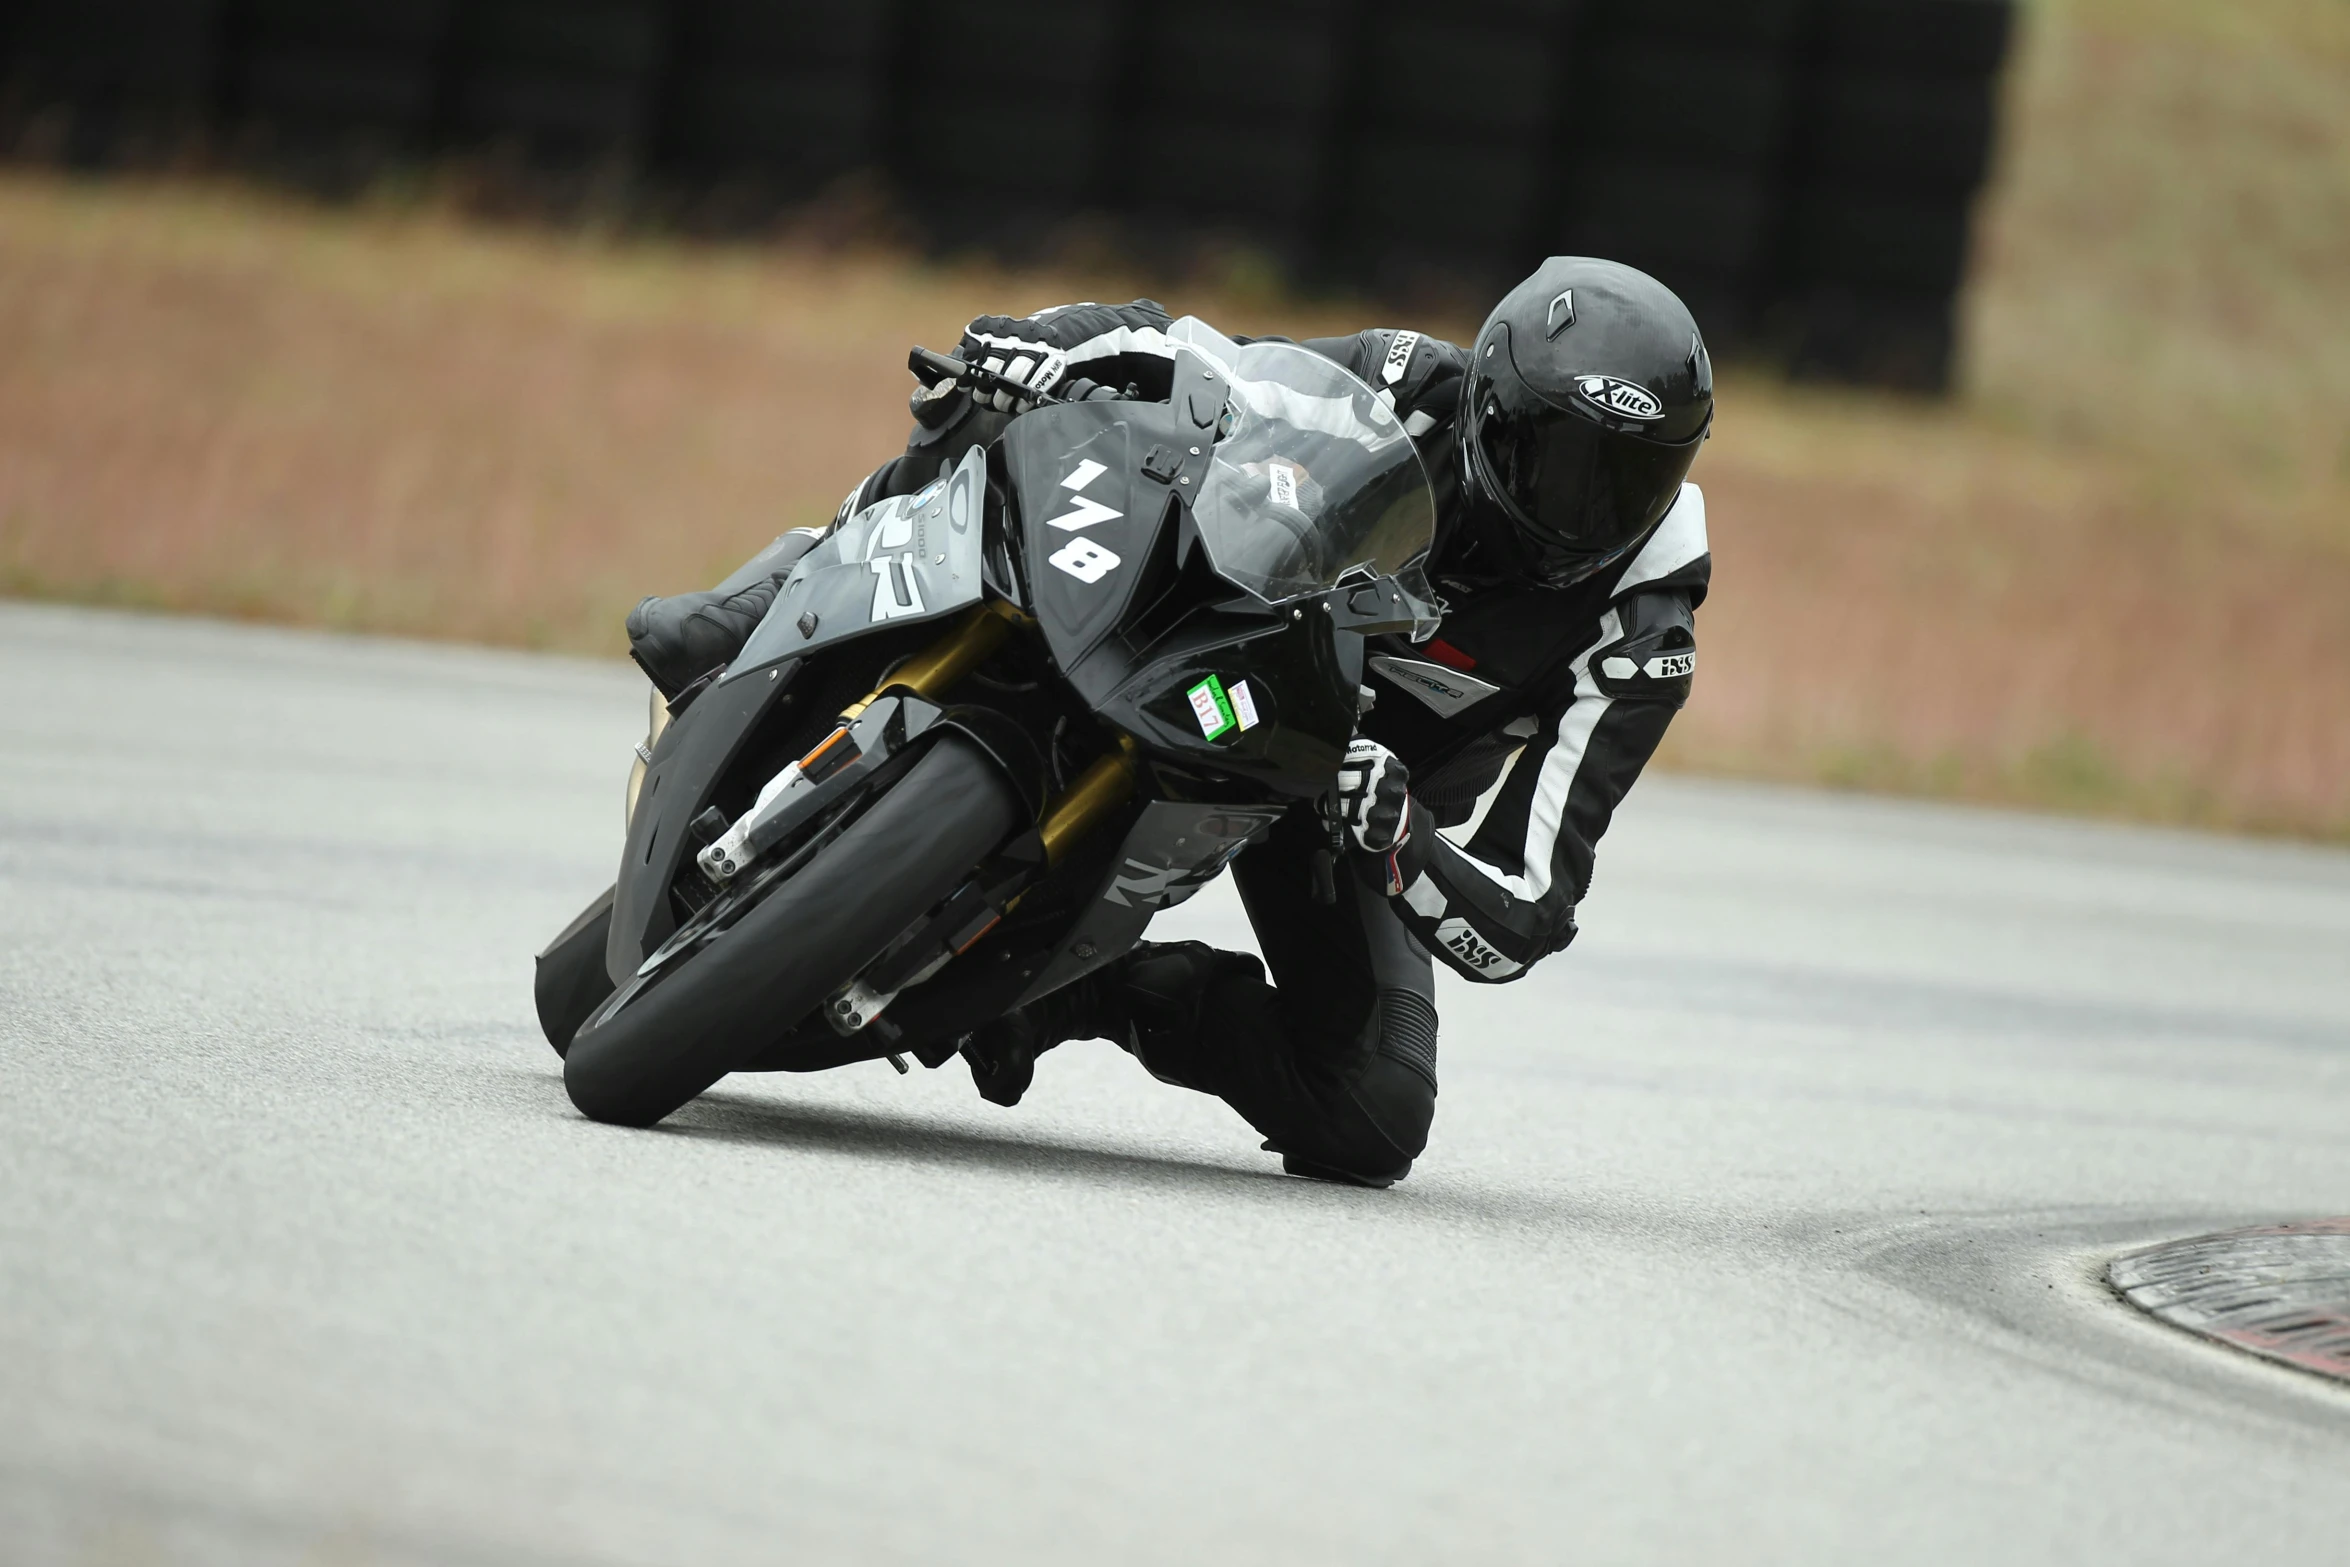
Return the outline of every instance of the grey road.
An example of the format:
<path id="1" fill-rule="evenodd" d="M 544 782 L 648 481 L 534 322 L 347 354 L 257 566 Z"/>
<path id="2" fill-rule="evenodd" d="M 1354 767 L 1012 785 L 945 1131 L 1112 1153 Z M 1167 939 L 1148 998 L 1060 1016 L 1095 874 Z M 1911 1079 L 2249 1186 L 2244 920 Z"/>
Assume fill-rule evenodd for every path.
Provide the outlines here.
<path id="1" fill-rule="evenodd" d="M 654 1133 L 579 1120 L 529 1010 L 530 953 L 607 879 L 642 686 L 608 665 L 0 605 L 0 1561 L 16 1563 L 2180 1562 L 2350 1559 L 2350 1391 L 2189 1340 L 2118 1305 L 2095 1281 L 2117 1249 L 2236 1223 L 2350 1212 L 2350 855 L 1666 778 L 1642 786 L 1606 845 L 1582 943 L 1517 986 L 1443 991 L 1444 1089 L 1434 1145 L 1411 1181 L 1380 1194 L 1289 1181 L 1221 1105 L 1153 1083 L 1106 1045 L 1057 1052 L 1018 1112 L 979 1102 L 960 1069 L 731 1080 Z M 1243 939 L 1234 902 L 1211 892 L 1175 916 L 1185 931 Z"/>

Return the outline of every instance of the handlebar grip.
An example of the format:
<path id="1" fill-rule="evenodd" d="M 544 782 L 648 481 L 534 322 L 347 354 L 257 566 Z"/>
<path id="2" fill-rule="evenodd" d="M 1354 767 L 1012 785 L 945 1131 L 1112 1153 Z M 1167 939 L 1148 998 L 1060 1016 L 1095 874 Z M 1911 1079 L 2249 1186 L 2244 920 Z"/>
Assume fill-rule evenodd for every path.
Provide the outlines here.
<path id="1" fill-rule="evenodd" d="M 953 357 L 941 354 L 916 346 L 908 354 L 908 369 L 927 386 L 951 379 L 961 380 L 970 376 L 972 367 Z"/>
<path id="2" fill-rule="evenodd" d="M 1058 394 L 1010 381 L 997 372 L 953 357 L 915 346 L 908 354 L 908 368 L 927 389 L 951 380 L 966 391 L 983 396 L 1002 394 L 1015 399 L 1024 407 L 1080 400 L 1131 398 L 1134 388 L 1124 393 L 1081 379 Z"/>

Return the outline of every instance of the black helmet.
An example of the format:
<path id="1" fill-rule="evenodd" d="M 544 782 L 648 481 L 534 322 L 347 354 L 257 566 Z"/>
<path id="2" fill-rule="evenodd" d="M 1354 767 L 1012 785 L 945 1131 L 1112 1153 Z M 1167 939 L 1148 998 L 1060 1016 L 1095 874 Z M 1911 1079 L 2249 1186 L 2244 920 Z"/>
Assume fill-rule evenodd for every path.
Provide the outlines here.
<path id="1" fill-rule="evenodd" d="M 1710 360 L 1689 310 L 1665 285 L 1630 267 L 1596 259 L 1555 257 L 1498 303 L 1479 335 L 1465 382 L 1459 427 L 1465 476 L 1508 521 L 1531 574 L 1549 586 L 1564 586 L 1588 577 L 1636 549 L 1669 510 L 1710 426 L 1714 402 Z"/>

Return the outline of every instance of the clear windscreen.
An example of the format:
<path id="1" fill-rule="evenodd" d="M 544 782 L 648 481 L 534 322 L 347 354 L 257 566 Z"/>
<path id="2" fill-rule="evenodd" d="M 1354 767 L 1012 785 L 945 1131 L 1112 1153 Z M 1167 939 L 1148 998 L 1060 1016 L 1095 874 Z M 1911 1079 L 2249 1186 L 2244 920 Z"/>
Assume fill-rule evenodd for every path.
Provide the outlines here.
<path id="1" fill-rule="evenodd" d="M 1272 603 L 1325 590 L 1358 568 L 1399 578 L 1416 597 L 1428 596 L 1419 566 L 1433 542 L 1435 507 L 1429 479 L 1401 420 L 1370 386 L 1334 362 L 1293 343 L 1238 344 L 1190 316 L 1167 329 L 1170 343 L 1208 359 L 1230 383 L 1231 396 L 1193 512 L 1218 573 Z"/>

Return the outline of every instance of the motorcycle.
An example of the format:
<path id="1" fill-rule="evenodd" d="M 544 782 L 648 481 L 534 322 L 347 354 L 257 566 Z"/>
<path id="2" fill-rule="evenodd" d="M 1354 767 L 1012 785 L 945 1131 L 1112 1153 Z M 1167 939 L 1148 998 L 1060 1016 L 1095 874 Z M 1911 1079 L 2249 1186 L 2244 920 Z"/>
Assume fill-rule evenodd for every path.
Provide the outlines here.
<path id="1" fill-rule="evenodd" d="M 1235 343 L 1193 317 L 1174 323 L 1172 394 L 1043 398 L 921 491 L 868 505 L 798 555 L 765 617 L 729 666 L 661 703 L 632 777 L 618 879 L 539 955 L 535 999 L 574 1105 L 596 1121 L 650 1126 L 735 1070 L 815 1071 L 876 1058 L 941 1066 L 971 1031 L 1122 957 L 1157 912 L 1190 897 L 1293 807 L 1319 799 L 1333 843 L 1314 871 L 1326 900 L 1339 835 L 1328 792 L 1358 719 L 1367 636 L 1431 636 L 1441 610 L 1423 574 L 1436 514 L 1428 476 L 1391 404 L 1345 368 L 1291 343 Z M 1030 394 L 981 368 L 916 348 L 909 364 L 931 390 Z"/>

